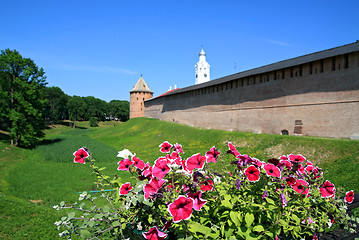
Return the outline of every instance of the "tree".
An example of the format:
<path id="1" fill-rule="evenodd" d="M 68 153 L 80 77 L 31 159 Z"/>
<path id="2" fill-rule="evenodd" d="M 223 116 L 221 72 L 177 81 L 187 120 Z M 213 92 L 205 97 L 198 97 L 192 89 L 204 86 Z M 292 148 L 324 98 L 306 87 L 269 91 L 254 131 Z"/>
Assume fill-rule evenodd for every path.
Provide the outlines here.
<path id="1" fill-rule="evenodd" d="M 48 119 L 52 121 L 58 121 L 63 120 L 68 118 L 67 101 L 68 103 L 69 97 L 69 96 L 64 93 L 59 87 L 47 87 L 45 88 L 44 89 L 44 96 L 46 101 L 45 104 L 44 111 L 44 115 L 45 119 Z"/>
<path id="2" fill-rule="evenodd" d="M 106 112 L 107 106 L 107 102 L 103 100 L 96 98 L 92 96 L 88 96 L 83 98 L 86 104 L 86 110 L 84 118 L 84 120 L 88 120 L 92 117 L 94 117 L 98 120 L 104 120 L 104 117 Z"/>
<path id="3" fill-rule="evenodd" d="M 75 122 L 74 123 L 73 128 L 77 127 L 76 126 L 76 121 L 77 121 L 84 118 L 84 116 L 86 109 L 86 104 L 83 98 L 78 96 L 72 96 L 68 101 L 67 106 L 69 113 L 70 119 Z"/>
<path id="4" fill-rule="evenodd" d="M 14 50 L 7 49 L 1 50 L 0 59 L 0 90 L 2 108 L 0 108 L 2 125 L 5 125 L 9 133 L 12 145 L 18 145 L 31 146 L 43 135 L 42 131 L 44 124 L 42 114 L 44 99 L 43 101 L 42 90 L 46 84 L 46 77 L 43 69 L 37 67 L 33 60 L 29 58 L 23 58 L 18 51 Z"/>
<path id="5" fill-rule="evenodd" d="M 129 118 L 129 114 L 130 106 L 128 101 L 113 100 L 109 102 L 109 109 L 110 115 L 111 115 L 116 118 L 120 119 L 120 121 L 124 122 L 128 120 Z"/>

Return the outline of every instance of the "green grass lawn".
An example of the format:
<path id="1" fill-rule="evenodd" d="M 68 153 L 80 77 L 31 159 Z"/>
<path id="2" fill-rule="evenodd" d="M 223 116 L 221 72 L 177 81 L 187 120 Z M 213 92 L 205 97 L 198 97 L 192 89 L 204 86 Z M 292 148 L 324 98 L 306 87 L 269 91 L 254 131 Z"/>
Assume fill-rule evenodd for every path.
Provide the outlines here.
<path id="1" fill-rule="evenodd" d="M 160 155 L 158 145 L 165 141 L 182 144 L 185 152 L 184 157 L 188 157 L 196 153 L 204 154 L 214 145 L 223 152 L 228 151 L 227 142 L 231 141 L 241 153 L 263 160 L 291 153 L 302 154 L 309 160 L 322 167 L 325 172 L 324 176 L 335 184 L 348 190 L 359 192 L 359 180 L 356 174 L 359 168 L 359 141 L 352 141 L 345 139 L 335 139 L 308 137 L 301 137 L 231 132 L 195 128 L 174 123 L 144 118 L 137 118 L 124 123 L 112 122 L 100 123 L 100 127 L 90 128 L 87 122 L 81 122 L 77 123 L 78 128 L 72 129 L 65 124 L 52 126 L 45 131 L 46 135 L 45 139 L 35 149 L 22 149 L 10 146 L 5 134 L 1 132 L 0 145 L 0 208 L 0 239 L 56 239 L 58 233 L 53 223 L 63 214 L 52 209 L 52 205 L 57 204 L 61 201 L 72 202 L 77 201 L 78 196 L 75 192 L 97 189 L 94 184 L 95 178 L 87 164 L 73 164 L 73 153 L 79 148 L 85 146 L 89 149 L 100 167 L 106 167 L 105 173 L 109 175 L 118 174 L 125 183 L 129 178 L 129 174 L 117 171 L 117 163 L 120 159 L 116 157 L 117 152 L 126 148 L 136 153 L 139 158 L 147 162 L 153 163 Z"/>

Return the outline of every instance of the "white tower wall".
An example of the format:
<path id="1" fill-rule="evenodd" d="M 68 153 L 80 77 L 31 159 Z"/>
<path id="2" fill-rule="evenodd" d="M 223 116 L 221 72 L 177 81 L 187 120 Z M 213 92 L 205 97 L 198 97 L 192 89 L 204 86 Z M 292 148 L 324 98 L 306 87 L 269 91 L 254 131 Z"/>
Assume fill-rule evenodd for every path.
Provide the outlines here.
<path id="1" fill-rule="evenodd" d="M 206 60 L 206 55 L 204 51 L 202 49 L 199 55 L 199 61 L 196 63 L 195 68 L 195 84 L 200 84 L 205 82 L 210 81 L 210 66 Z"/>

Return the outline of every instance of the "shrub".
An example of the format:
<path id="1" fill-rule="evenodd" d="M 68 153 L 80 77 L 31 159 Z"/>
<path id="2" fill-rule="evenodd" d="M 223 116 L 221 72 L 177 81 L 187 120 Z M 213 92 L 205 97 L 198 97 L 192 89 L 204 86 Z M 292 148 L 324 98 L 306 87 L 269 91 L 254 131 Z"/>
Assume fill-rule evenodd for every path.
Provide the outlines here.
<path id="1" fill-rule="evenodd" d="M 98 121 L 96 117 L 92 117 L 89 119 L 89 123 L 90 127 L 97 127 L 98 125 Z"/>
<path id="2" fill-rule="evenodd" d="M 79 203 L 67 205 L 63 202 L 53 208 L 58 209 L 76 209 L 55 223 L 59 229 L 66 228 L 60 236 L 80 235 L 84 238 L 108 237 L 121 239 L 129 237 L 133 239 L 134 232 L 140 232 L 145 239 L 219 239 L 299 239 L 311 236 L 316 237 L 334 224 L 344 224 L 349 227 L 354 224 L 346 214 L 346 207 L 353 199 L 353 191 L 346 192 L 344 200 L 338 197 L 343 192 L 328 181 L 324 180 L 322 171 L 300 154 L 291 154 L 264 162 L 239 153 L 234 145 L 228 143 L 229 151 L 221 152 L 213 147 L 203 155 L 195 154 L 186 159 L 182 159 L 183 150 L 180 144 L 173 145 L 166 141 L 160 145 L 160 150 L 165 156 L 158 158 L 152 166 L 141 160 L 127 149 L 119 152 L 118 157 L 124 158 L 118 162 L 118 170 L 131 172 L 135 183 L 123 183 L 119 177 L 111 178 L 102 174 L 103 168 L 97 167 L 87 148 L 82 148 L 75 152 L 74 163 L 89 163 L 97 177 L 99 186 L 111 186 L 114 192 L 104 192 L 101 196 L 108 204 L 103 206 L 98 204 L 104 203 L 86 192 L 80 194 Z M 211 166 L 218 163 L 222 169 L 220 173 L 212 171 Z"/>

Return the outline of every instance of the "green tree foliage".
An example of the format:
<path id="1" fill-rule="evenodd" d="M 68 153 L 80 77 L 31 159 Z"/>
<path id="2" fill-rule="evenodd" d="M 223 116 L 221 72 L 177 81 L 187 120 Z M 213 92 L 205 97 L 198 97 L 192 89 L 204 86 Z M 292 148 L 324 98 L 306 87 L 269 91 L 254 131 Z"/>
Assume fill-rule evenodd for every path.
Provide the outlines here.
<path id="1" fill-rule="evenodd" d="M 128 101 L 127 101 L 114 100 L 110 101 L 108 105 L 109 107 L 109 111 L 110 115 L 116 118 L 120 119 L 120 121 L 124 122 L 128 120 L 129 118 L 130 105 Z"/>
<path id="2" fill-rule="evenodd" d="M 88 120 L 92 117 L 98 118 L 96 119 L 98 120 L 104 120 L 105 114 L 107 110 L 107 102 L 103 100 L 96 98 L 92 96 L 88 96 L 83 98 L 86 104 L 86 110 L 84 116 L 83 115 L 84 120 Z"/>
<path id="3" fill-rule="evenodd" d="M 0 115 L 1 125 L 10 131 L 11 145 L 18 145 L 29 146 L 33 145 L 42 134 L 42 130 L 44 123 L 42 114 L 44 101 L 42 94 L 42 90 L 46 84 L 46 78 L 43 69 L 37 67 L 33 60 L 29 58 L 23 58 L 18 51 L 14 50 L 7 49 L 1 50 L 0 59 L 0 92 L 1 100 Z"/>
<path id="4" fill-rule="evenodd" d="M 83 120 L 85 112 L 86 112 L 86 104 L 84 100 L 84 98 L 77 96 L 72 96 L 68 101 L 67 106 L 69 114 L 70 119 L 73 121 L 74 121 L 74 124 L 73 126 L 75 129 L 76 125 L 76 121 L 81 120 Z"/>
<path id="5" fill-rule="evenodd" d="M 44 89 L 44 96 L 46 101 L 45 103 L 44 112 L 44 118 L 55 122 L 61 120 L 68 119 L 68 116 L 67 103 L 70 97 L 63 92 L 59 87 L 47 87 L 45 88 Z"/>

